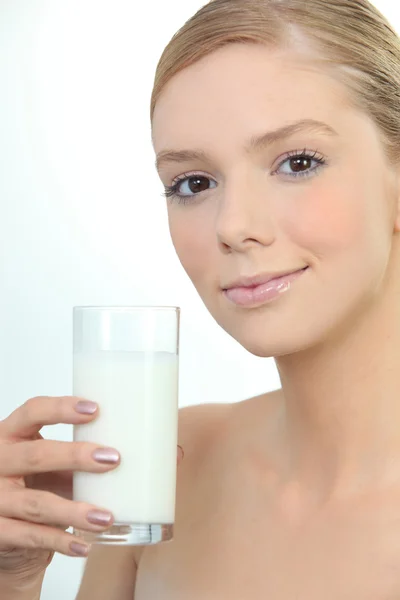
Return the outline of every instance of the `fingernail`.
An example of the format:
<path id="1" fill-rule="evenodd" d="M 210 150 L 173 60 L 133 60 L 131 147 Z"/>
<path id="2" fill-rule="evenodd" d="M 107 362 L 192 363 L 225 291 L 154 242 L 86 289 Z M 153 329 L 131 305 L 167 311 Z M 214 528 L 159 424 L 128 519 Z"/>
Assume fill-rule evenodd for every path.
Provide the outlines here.
<path id="1" fill-rule="evenodd" d="M 83 556 L 88 556 L 89 551 L 89 547 L 86 545 L 76 542 L 71 542 L 69 548 L 70 546 L 71 553 L 72 551 L 75 555 L 85 557 Z"/>
<path id="2" fill-rule="evenodd" d="M 114 464 L 119 463 L 120 457 L 119 453 L 115 449 L 111 448 L 97 448 L 92 454 L 92 456 L 96 462 L 107 464 Z"/>
<path id="3" fill-rule="evenodd" d="M 86 517 L 88 522 L 97 525 L 106 526 L 110 524 L 112 519 L 112 514 L 108 512 L 94 509 L 88 512 Z"/>
<path id="4" fill-rule="evenodd" d="M 75 406 L 75 409 L 78 413 L 90 415 L 95 413 L 98 407 L 98 406 L 95 402 L 83 400 L 79 400 Z"/>

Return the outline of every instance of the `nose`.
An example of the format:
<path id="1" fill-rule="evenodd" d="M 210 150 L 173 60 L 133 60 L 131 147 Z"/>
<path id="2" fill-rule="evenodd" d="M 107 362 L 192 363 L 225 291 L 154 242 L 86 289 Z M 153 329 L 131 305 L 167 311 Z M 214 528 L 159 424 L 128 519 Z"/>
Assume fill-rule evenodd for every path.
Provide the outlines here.
<path id="1" fill-rule="evenodd" d="M 249 176 L 237 179 L 224 186 L 220 199 L 216 221 L 216 233 L 219 245 L 223 251 L 243 251 L 255 245 L 267 246 L 272 244 L 275 238 L 275 226 L 270 202 L 268 200 L 267 185 L 263 182 L 251 182 Z"/>

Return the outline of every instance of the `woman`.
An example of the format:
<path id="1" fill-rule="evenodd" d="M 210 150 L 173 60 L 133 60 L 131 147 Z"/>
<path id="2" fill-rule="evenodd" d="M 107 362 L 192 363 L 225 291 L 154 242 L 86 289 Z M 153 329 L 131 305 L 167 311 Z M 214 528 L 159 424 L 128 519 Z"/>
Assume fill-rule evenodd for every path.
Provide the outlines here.
<path id="1" fill-rule="evenodd" d="M 400 598 L 400 321 L 399 317 L 400 277 L 400 42 L 381 14 L 365 0 L 214 0 L 197 12 L 171 40 L 159 62 L 151 104 L 152 134 L 160 177 L 166 189 L 171 236 L 179 258 L 212 316 L 233 337 L 254 355 L 275 358 L 283 389 L 231 405 L 205 405 L 180 411 L 180 442 L 186 455 L 179 469 L 175 539 L 171 544 L 131 548 L 92 548 L 78 599 L 154 600 L 272 598 L 276 600 L 386 600 Z M 9 554 L 1 557 L 1 583 L 8 599 L 38 598 L 44 571 L 54 550 L 72 555 L 78 548 L 61 528 L 70 524 L 88 529 L 87 507 L 39 490 L 60 490 L 60 475 L 44 482 L 37 473 L 60 469 L 107 470 L 116 465 L 95 466 L 89 455 L 93 448 L 36 440 L 41 425 L 58 422 L 75 423 L 95 418 L 95 414 L 80 417 L 74 409 L 77 398 L 34 398 L 1 423 L 1 457 L 2 487 L 0 541 Z"/>

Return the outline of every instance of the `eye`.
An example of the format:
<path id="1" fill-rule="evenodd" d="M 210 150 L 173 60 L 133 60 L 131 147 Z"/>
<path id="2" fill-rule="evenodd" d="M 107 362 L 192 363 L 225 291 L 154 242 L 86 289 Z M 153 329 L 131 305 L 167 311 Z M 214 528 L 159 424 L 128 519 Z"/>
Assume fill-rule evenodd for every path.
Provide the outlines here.
<path id="1" fill-rule="evenodd" d="M 170 186 L 165 186 L 165 191 L 163 195 L 169 200 L 176 199 L 180 203 L 187 203 L 192 202 L 198 197 L 200 193 L 212 189 L 209 184 L 214 182 L 216 187 L 216 182 L 207 176 L 198 174 L 185 174 L 179 178 Z"/>
<path id="2" fill-rule="evenodd" d="M 271 175 L 279 174 L 279 169 L 281 173 L 292 178 L 303 177 L 307 177 L 316 174 L 317 170 L 326 163 L 324 157 L 317 152 L 310 152 L 305 149 L 302 151 L 294 151 L 287 154 L 285 159 L 281 161 L 277 169 Z M 281 169 L 285 165 L 287 165 L 289 171 L 281 170 Z"/>
<path id="3" fill-rule="evenodd" d="M 316 174 L 319 169 L 326 164 L 325 158 L 317 151 L 309 151 L 305 149 L 288 152 L 271 175 L 277 174 L 286 176 L 292 179 L 308 177 Z M 171 186 L 165 186 L 164 196 L 171 201 L 176 201 L 180 204 L 193 204 L 198 198 L 201 193 L 213 188 L 212 183 L 216 187 L 217 183 L 209 177 L 201 174 L 195 174 L 185 173 L 181 177 L 177 178 Z M 281 170 L 286 165 L 289 170 Z"/>

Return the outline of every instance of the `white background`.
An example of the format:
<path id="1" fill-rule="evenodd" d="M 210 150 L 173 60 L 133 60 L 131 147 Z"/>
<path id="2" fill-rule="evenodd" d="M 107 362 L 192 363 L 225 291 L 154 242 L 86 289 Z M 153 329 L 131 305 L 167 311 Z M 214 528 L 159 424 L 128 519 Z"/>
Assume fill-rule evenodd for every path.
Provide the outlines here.
<path id="1" fill-rule="evenodd" d="M 245 351 L 212 320 L 180 265 L 170 240 L 161 183 L 156 174 L 150 136 L 149 103 L 156 65 L 164 48 L 174 33 L 206 0 L 177 0 L 142 2 L 125 0 L 0 0 L 0 419 L 31 397 L 39 395 L 72 395 L 72 307 L 76 305 L 181 305 L 180 406 L 209 402 L 234 402 L 281 386 L 273 360 L 256 358 Z M 46 575 L 42 600 L 74 600 L 85 561 L 57 555 Z M 396 27 L 400 20 L 399 9 L 393 0 L 374 2 Z M 42 430 L 45 436 L 63 440 L 72 440 L 72 426 L 60 425 Z"/>

